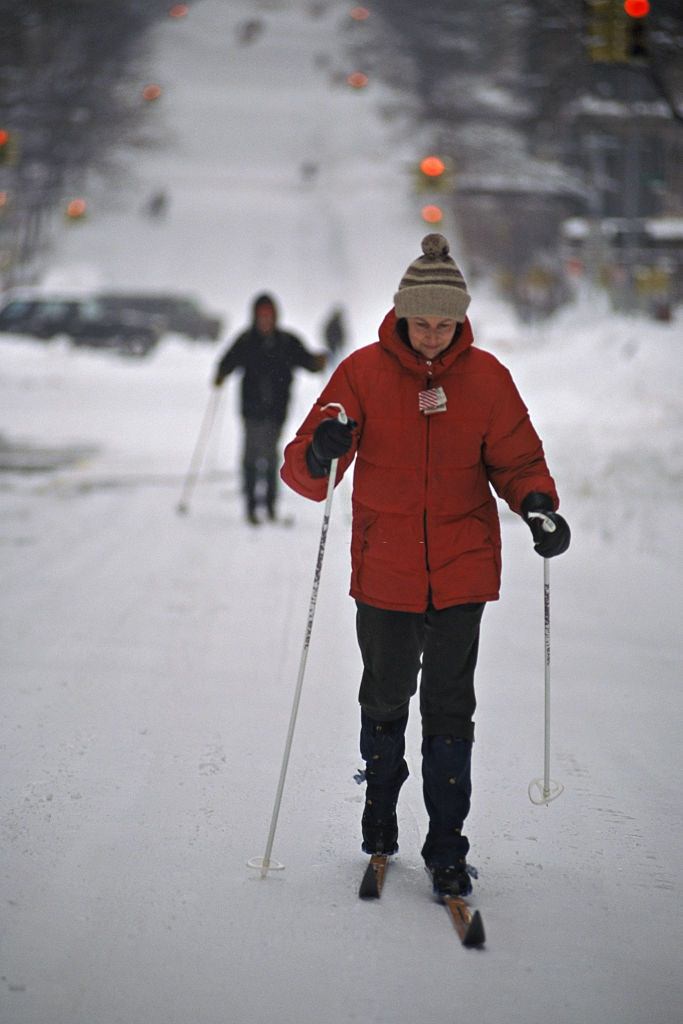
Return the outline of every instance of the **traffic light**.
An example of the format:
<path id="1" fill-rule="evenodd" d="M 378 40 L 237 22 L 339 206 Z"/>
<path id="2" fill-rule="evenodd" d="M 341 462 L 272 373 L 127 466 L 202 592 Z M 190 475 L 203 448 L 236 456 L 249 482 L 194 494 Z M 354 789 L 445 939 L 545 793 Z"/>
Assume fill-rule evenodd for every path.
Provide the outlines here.
<path id="1" fill-rule="evenodd" d="M 14 152 L 14 142 L 12 134 L 8 130 L 0 129 L 0 165 L 7 165 L 13 162 Z"/>
<path id="2" fill-rule="evenodd" d="M 585 43 L 588 54 L 592 62 L 599 63 L 611 63 L 620 59 L 619 54 L 623 48 L 620 44 L 619 35 L 619 20 L 623 15 L 622 0 L 584 0 Z"/>
<path id="3" fill-rule="evenodd" d="M 428 155 L 419 162 L 416 175 L 416 188 L 418 192 L 427 193 L 440 193 L 452 191 L 452 175 L 449 161 L 437 155 Z"/>
<path id="4" fill-rule="evenodd" d="M 584 42 L 591 61 L 597 63 L 627 63 L 641 61 L 647 56 L 646 23 L 650 8 L 649 0 L 584 0 Z"/>
<path id="5" fill-rule="evenodd" d="M 650 11 L 650 5 L 649 0 L 625 0 L 623 6 L 626 13 L 629 17 L 638 19 L 646 16 Z"/>
<path id="6" fill-rule="evenodd" d="M 625 0 L 623 5 L 627 20 L 626 26 L 625 55 L 628 61 L 641 61 L 647 58 L 648 54 L 647 37 L 647 16 L 650 11 L 650 3 L 646 0 Z"/>

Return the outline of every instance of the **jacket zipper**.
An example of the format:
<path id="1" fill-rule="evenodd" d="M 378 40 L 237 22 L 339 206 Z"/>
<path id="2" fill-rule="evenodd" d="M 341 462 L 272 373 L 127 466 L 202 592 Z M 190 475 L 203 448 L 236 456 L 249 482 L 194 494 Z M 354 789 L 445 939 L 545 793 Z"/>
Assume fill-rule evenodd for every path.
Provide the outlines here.
<path id="1" fill-rule="evenodd" d="M 431 416 L 426 415 L 426 440 L 424 490 L 425 492 L 425 507 L 423 517 L 423 525 L 426 569 L 428 576 L 430 571 L 429 558 L 428 533 L 427 518 L 427 497 L 429 466 L 430 436 L 430 424 Z M 432 377 L 433 373 L 432 367 L 432 363 L 429 359 L 426 364 L 427 366 L 427 374 L 426 389 L 431 388 L 433 383 Z M 431 589 L 428 584 L 428 601 L 431 601 Z"/>

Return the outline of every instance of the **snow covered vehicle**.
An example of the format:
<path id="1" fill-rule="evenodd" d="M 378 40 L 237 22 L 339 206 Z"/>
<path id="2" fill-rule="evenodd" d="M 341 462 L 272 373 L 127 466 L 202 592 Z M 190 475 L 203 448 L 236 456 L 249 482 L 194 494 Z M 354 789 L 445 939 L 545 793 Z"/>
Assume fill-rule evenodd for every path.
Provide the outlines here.
<path id="1" fill-rule="evenodd" d="M 166 293 L 102 293 L 96 297 L 104 308 L 119 316 L 132 314 L 143 317 L 149 322 L 165 331 L 182 334 L 193 340 L 204 340 L 215 341 L 219 339 L 224 325 L 221 318 L 203 312 L 197 300 L 189 296 Z"/>
<path id="2" fill-rule="evenodd" d="M 159 341 L 163 330 L 139 314 L 117 314 L 95 299 L 89 298 L 20 294 L 10 298 L 0 310 L 0 331 L 27 336 L 42 340 L 49 340 L 65 334 L 74 345 L 114 349 L 126 354 L 141 356 L 147 354 Z"/>

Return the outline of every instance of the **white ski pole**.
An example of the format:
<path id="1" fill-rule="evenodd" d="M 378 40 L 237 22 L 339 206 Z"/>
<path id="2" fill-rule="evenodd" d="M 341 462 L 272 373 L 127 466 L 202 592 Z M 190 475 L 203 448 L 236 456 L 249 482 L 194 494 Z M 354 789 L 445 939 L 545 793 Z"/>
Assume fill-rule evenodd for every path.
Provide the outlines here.
<path id="1" fill-rule="evenodd" d="M 547 804 L 561 795 L 564 788 L 562 784 L 550 779 L 550 726 L 551 722 L 550 705 L 550 574 L 549 559 L 544 557 L 544 670 L 545 693 L 544 710 L 544 772 L 543 779 L 534 779 L 528 786 L 529 797 L 534 804 L 541 805 Z M 555 523 L 542 512 L 531 512 L 528 517 L 542 520 L 542 525 L 545 532 L 554 532 L 556 528 Z"/>
<path id="2" fill-rule="evenodd" d="M 320 539 L 308 614 L 295 691 L 281 768 L 265 851 L 263 857 L 252 858 L 248 862 L 249 867 L 260 869 L 261 878 L 266 879 L 269 870 L 281 870 L 285 865 L 271 859 L 272 850 L 284 787 L 300 700 L 314 618 L 320 579 L 337 473 L 338 459 L 334 459 L 331 463 Z M 329 403 L 322 409 L 333 408 L 339 409 L 338 420 L 345 424 L 348 418 L 342 405 L 338 403 Z"/>
<path id="3" fill-rule="evenodd" d="M 189 510 L 189 500 L 197 481 L 206 450 L 207 445 L 214 423 L 221 396 L 221 390 L 213 387 L 206 407 L 198 436 L 177 507 L 178 514 L 187 514 Z"/>

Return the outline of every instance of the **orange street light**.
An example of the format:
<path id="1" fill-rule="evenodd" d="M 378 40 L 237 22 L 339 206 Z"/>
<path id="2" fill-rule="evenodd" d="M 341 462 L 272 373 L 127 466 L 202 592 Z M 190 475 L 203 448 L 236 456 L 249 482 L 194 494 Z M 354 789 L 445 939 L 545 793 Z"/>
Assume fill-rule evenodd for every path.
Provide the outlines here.
<path id="1" fill-rule="evenodd" d="M 420 171 L 429 178 L 437 178 L 444 174 L 446 166 L 443 160 L 437 156 L 431 155 L 422 159 L 420 163 Z"/>
<path id="2" fill-rule="evenodd" d="M 421 215 L 424 221 L 431 224 L 439 224 L 443 219 L 444 214 L 442 210 L 438 205 L 432 204 L 426 204 L 421 211 Z"/>
<path id="3" fill-rule="evenodd" d="M 75 198 L 68 203 L 65 211 L 68 219 L 73 220 L 77 220 L 83 218 L 87 211 L 87 204 L 85 200 L 81 198 Z"/>

